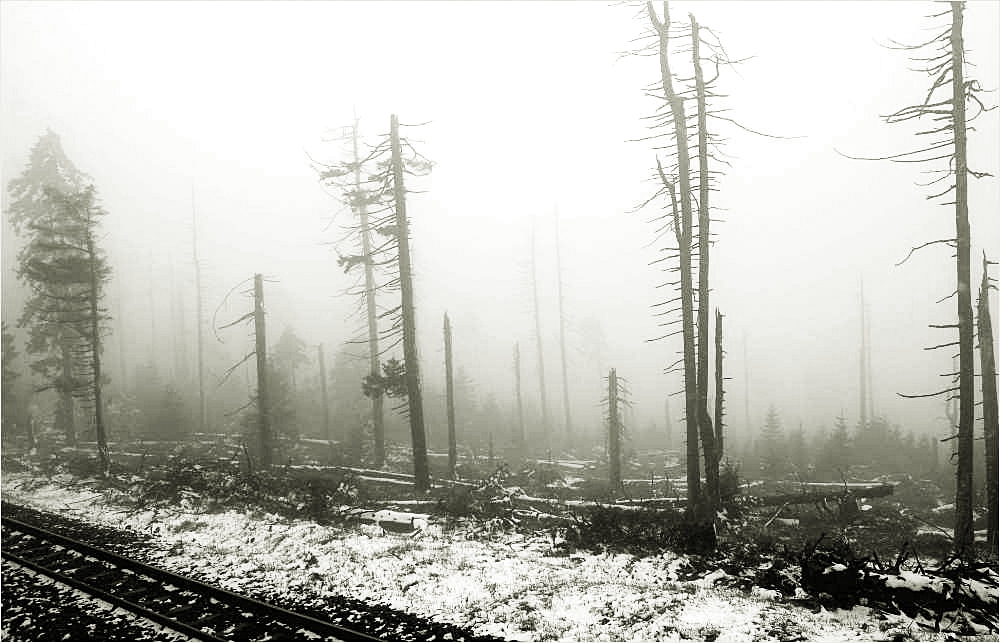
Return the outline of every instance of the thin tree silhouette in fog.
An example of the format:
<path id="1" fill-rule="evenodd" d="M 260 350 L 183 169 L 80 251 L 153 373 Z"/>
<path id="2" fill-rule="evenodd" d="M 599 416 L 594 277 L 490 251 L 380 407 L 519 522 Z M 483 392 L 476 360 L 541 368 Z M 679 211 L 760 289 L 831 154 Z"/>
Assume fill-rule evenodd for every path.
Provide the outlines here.
<path id="1" fill-rule="evenodd" d="M 624 431 L 621 408 L 624 391 L 624 382 L 619 380 L 615 369 L 610 369 L 607 379 L 608 384 L 607 395 L 605 402 L 607 410 L 609 479 L 610 493 L 615 494 L 623 490 L 623 483 L 621 471 L 622 462 L 621 447 Z"/>
<path id="2" fill-rule="evenodd" d="M 449 316 L 445 312 L 443 323 L 443 332 L 445 352 L 446 398 L 446 407 L 448 438 L 448 473 L 450 479 L 456 479 L 457 454 L 454 393 L 452 350 L 452 331 Z"/>
<path id="3" fill-rule="evenodd" d="M 533 222 L 531 230 L 530 245 L 530 277 L 532 289 L 532 305 L 538 364 L 539 392 L 541 399 L 541 427 L 546 449 L 551 448 L 551 437 L 549 433 L 549 423 L 547 390 L 545 376 L 543 342 L 542 338 L 537 270 L 536 243 L 536 234 Z"/>
<path id="4" fill-rule="evenodd" d="M 559 228 L 559 215 L 558 210 L 554 213 L 555 225 L 556 275 L 557 283 L 557 295 L 559 315 L 559 333 L 561 370 L 563 389 L 563 400 L 565 431 L 565 446 L 572 448 L 574 441 L 570 402 L 565 331 L 567 323 L 564 303 L 562 262 L 561 260 Z"/>

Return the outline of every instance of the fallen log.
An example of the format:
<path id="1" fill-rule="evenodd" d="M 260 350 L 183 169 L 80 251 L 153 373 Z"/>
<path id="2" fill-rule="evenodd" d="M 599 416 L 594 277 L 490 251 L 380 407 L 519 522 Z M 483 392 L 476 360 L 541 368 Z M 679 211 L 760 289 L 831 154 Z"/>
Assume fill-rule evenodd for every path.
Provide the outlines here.
<path id="1" fill-rule="evenodd" d="M 822 503 L 826 500 L 833 500 L 849 496 L 856 498 L 876 498 L 890 496 L 894 491 L 894 484 L 881 484 L 867 487 L 853 487 L 836 491 L 798 493 L 794 494 L 783 494 L 763 497 L 753 496 L 736 496 L 734 500 L 740 505 L 755 507 L 763 507 L 785 505 Z"/>

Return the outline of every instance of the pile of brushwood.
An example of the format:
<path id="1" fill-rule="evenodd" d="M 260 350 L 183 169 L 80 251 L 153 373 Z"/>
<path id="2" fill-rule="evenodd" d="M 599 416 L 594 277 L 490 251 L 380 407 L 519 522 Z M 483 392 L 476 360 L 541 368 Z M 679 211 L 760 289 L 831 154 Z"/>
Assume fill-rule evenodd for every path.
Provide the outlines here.
<path id="1" fill-rule="evenodd" d="M 341 508 L 364 501 L 362 488 L 350 473 L 339 473 L 325 476 L 305 477 L 291 474 L 286 468 L 275 468 L 268 470 L 250 470 L 231 460 L 199 460 L 180 456 L 170 458 L 164 467 L 149 471 L 146 476 L 129 481 L 129 490 L 136 507 L 140 508 L 153 504 L 179 506 L 210 511 L 228 508 L 252 508 L 289 517 L 307 517 L 318 522 L 339 522 L 345 515 Z"/>
<path id="2" fill-rule="evenodd" d="M 711 521 L 692 520 L 679 511 L 667 509 L 625 509 L 607 506 L 593 506 L 572 514 L 572 523 L 565 528 L 564 547 L 597 551 L 626 552 L 641 556 L 661 553 L 667 550 L 686 553 L 705 554 L 714 550 L 716 545 L 716 535 L 714 526 Z"/>
<path id="3" fill-rule="evenodd" d="M 849 608 L 862 603 L 886 613 L 904 614 L 923 627 L 935 631 L 948 631 L 966 635 L 994 634 L 998 632 L 998 575 L 994 566 L 987 564 L 969 564 L 952 557 L 933 568 L 924 565 L 905 545 L 893 561 L 880 561 L 876 555 L 858 557 L 848 542 L 842 539 L 822 536 L 803 549 L 800 558 L 802 586 L 823 606 Z"/>
<path id="4" fill-rule="evenodd" d="M 306 517 L 321 523 L 341 523 L 349 517 L 345 509 L 367 500 L 364 486 L 348 471 L 305 477 L 285 467 L 266 470 L 255 470 L 241 463 L 240 458 L 207 458 L 178 453 L 167 457 L 164 463 L 145 467 L 139 471 L 113 463 L 109 475 L 100 476 L 93 459 L 77 456 L 65 458 L 54 454 L 37 462 L 24 464 L 25 468 L 34 470 L 39 484 L 59 474 L 68 474 L 81 481 L 109 491 L 115 500 L 130 507 L 130 511 L 182 509 L 211 512 L 227 509 L 251 509 L 296 518 Z"/>

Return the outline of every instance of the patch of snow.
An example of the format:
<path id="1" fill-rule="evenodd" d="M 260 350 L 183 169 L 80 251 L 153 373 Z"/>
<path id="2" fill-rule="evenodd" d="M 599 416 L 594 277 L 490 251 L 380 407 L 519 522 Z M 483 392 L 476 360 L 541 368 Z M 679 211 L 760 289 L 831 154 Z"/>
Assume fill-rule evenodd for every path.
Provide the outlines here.
<path id="1" fill-rule="evenodd" d="M 938 577 L 930 577 L 915 572 L 903 570 L 897 575 L 887 575 L 885 578 L 886 587 L 893 588 L 905 588 L 917 592 L 925 590 L 929 590 L 939 594 L 945 595 L 950 593 L 954 588 L 954 583 L 946 579 Z"/>
<path id="2" fill-rule="evenodd" d="M 368 475 L 358 475 L 357 478 L 361 480 L 384 483 L 403 485 L 411 487 L 413 486 L 413 480 L 403 480 L 396 478 L 377 477 Z"/>
<path id="3" fill-rule="evenodd" d="M 725 571 L 720 568 L 706 575 L 697 582 L 704 587 L 711 587 L 721 580 L 730 576 Z"/>
<path id="4" fill-rule="evenodd" d="M 507 534 L 488 540 L 469 539 L 422 514 L 387 510 L 369 512 L 371 517 L 427 521 L 423 530 L 409 538 L 387 535 L 377 525 L 366 522 L 345 527 L 325 526 L 257 511 L 225 511 L 206 515 L 177 508 L 127 512 L 83 489 L 70 489 L 51 481 L 29 487 L 27 474 L 3 473 L 3 499 L 99 524 L 151 533 L 161 548 L 153 555 L 157 565 L 243 592 L 255 590 L 298 598 L 306 594 L 350 596 L 510 640 L 658 640 L 703 639 L 712 634 L 719 642 L 770 639 L 767 623 L 793 621 L 807 640 L 861 639 L 859 627 L 872 621 L 871 610 L 830 613 L 820 617 L 778 600 L 779 595 L 766 590 L 750 594 L 715 584 L 728 576 L 721 568 L 696 581 L 679 581 L 689 558 L 671 553 L 641 558 L 625 554 L 597 554 L 581 551 L 555 557 L 549 534 Z M 967 592 L 996 596 L 995 588 L 969 584 Z"/>
<path id="5" fill-rule="evenodd" d="M 970 595 L 974 596 L 979 600 L 986 604 L 992 604 L 995 608 L 998 604 L 998 590 L 997 586 L 991 586 L 979 580 L 965 579 L 961 579 L 961 588 Z"/>

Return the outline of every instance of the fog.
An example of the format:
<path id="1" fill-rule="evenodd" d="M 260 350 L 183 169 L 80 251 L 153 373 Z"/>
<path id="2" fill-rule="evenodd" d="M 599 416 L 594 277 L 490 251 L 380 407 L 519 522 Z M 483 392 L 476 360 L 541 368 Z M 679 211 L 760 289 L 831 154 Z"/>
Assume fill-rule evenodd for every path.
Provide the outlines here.
<path id="1" fill-rule="evenodd" d="M 680 336 L 649 342 L 665 333 L 651 306 L 664 298 L 661 248 L 650 222 L 666 203 L 631 212 L 654 192 L 655 155 L 643 119 L 659 106 L 642 90 L 659 79 L 655 57 L 620 57 L 647 28 L 634 7 L 593 2 L 285 2 L 6 2 L 0 4 L 0 113 L 3 185 L 23 171 L 31 146 L 49 127 L 61 136 L 66 155 L 93 180 L 107 212 L 102 239 L 115 272 L 107 301 L 125 336 L 108 340 L 109 350 L 124 350 L 129 369 L 155 352 L 166 365 L 175 346 L 162 335 L 171 318 L 171 292 L 183 292 L 187 329 L 193 328 L 192 209 L 196 212 L 207 314 L 219 327 L 251 309 L 239 284 L 259 271 L 267 277 L 265 297 L 272 342 L 285 327 L 330 350 L 364 335 L 356 299 L 342 293 L 355 279 L 337 266 L 336 225 L 350 222 L 350 212 L 320 185 L 310 160 L 344 160 L 336 144 L 324 142 L 358 117 L 364 139 L 387 133 L 392 112 L 404 123 L 427 125 L 407 131 L 436 166 L 428 178 L 409 179 L 415 282 L 422 379 L 440 390 L 444 376 L 441 318 L 447 310 L 454 326 L 456 364 L 507 412 L 513 405 L 512 345 L 520 341 L 525 395 L 538 403 L 529 264 L 531 227 L 536 230 L 550 415 L 561 419 L 554 223 L 558 212 L 574 419 L 596 430 L 602 375 L 612 366 L 630 382 L 637 425 L 663 424 L 664 397 L 682 389 L 680 373 L 663 373 L 681 349 Z M 912 44 L 932 37 L 931 2 L 675 2 L 673 15 L 692 13 L 719 36 L 732 58 L 751 58 L 719 79 L 731 117 L 757 131 L 791 138 L 763 137 L 734 127 L 720 128 L 731 165 L 717 185 L 711 305 L 724 313 L 729 426 L 737 436 L 758 428 L 770 403 L 780 410 L 786 426 L 828 427 L 842 410 L 852 426 L 857 420 L 861 280 L 869 307 L 875 412 L 917 433 L 946 434 L 942 400 L 904 400 L 896 394 L 937 391 L 952 364 L 949 352 L 922 350 L 953 338 L 927 325 L 954 322 L 954 300 L 935 304 L 954 289 L 954 261 L 946 248 L 928 247 L 897 267 L 912 246 L 954 234 L 954 210 L 927 200 L 920 165 L 850 160 L 839 154 L 882 157 L 921 147 L 916 127 L 886 124 L 879 116 L 923 100 L 930 79 L 909 69 L 906 53 L 882 47 L 891 39 Z M 969 3 L 965 23 L 970 73 L 988 89 L 1000 87 L 999 3 Z M 969 182 L 974 285 L 980 282 L 982 256 L 1000 259 L 1000 182 L 989 177 Z M 970 138 L 970 167 L 996 174 L 999 169 L 997 111 L 981 116 Z M 17 243 L 4 223 L 4 321 L 16 320 L 21 302 L 12 278 Z M 253 347 L 240 328 L 217 331 L 234 358 Z M 607 340 L 598 362 L 583 330 L 595 319 Z M 675 422 L 683 403 L 679 395 L 671 400 Z M 151 346 L 152 325 L 162 334 Z"/>

